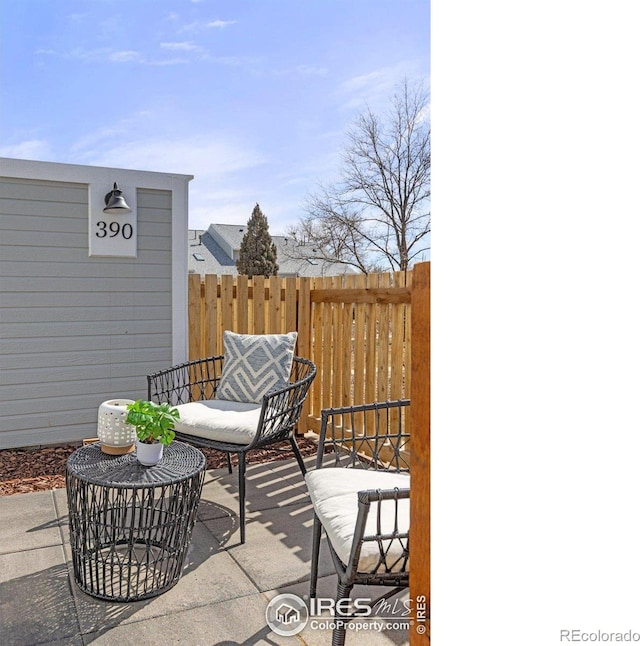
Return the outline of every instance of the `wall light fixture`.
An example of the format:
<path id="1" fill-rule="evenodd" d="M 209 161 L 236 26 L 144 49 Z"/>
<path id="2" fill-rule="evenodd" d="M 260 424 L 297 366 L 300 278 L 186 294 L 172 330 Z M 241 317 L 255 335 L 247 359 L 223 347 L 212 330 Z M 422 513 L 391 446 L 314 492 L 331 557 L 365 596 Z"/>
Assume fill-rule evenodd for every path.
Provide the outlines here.
<path id="1" fill-rule="evenodd" d="M 119 214 L 130 213 L 132 210 L 126 202 L 121 190 L 118 189 L 116 181 L 114 183 L 113 190 L 106 194 L 104 200 L 106 206 L 104 207 L 103 212 L 110 214 Z"/>

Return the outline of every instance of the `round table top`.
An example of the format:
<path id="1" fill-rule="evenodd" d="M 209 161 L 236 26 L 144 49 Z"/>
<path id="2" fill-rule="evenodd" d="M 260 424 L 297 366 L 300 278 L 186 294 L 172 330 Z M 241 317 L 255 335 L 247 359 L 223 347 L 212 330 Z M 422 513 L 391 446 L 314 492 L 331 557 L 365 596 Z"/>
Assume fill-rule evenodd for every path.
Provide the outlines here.
<path id="1" fill-rule="evenodd" d="M 116 488 L 151 487 L 172 484 L 190 478 L 204 469 L 206 462 L 205 457 L 201 451 L 185 443 L 175 441 L 164 447 L 162 459 L 157 465 L 150 467 L 139 464 L 135 452 L 118 456 L 102 453 L 99 443 L 83 446 L 72 453 L 67 462 L 67 474 L 93 484 L 103 485 Z"/>

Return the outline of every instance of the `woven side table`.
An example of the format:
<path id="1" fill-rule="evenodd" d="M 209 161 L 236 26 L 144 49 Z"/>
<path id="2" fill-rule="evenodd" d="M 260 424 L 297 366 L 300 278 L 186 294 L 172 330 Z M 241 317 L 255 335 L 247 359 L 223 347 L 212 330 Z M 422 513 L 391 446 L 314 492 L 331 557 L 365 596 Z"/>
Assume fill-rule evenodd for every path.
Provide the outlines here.
<path id="1" fill-rule="evenodd" d="M 69 528 L 75 581 L 82 590 L 94 597 L 116 601 L 135 601 L 157 596 L 174 586 L 179 580 L 190 540 L 204 479 L 205 459 L 201 451 L 181 442 L 174 442 L 165 449 L 163 459 L 154 467 L 143 467 L 133 454 L 114 456 L 103 453 L 98 443 L 81 447 L 68 458 L 66 473 L 66 483 L 69 512 Z"/>

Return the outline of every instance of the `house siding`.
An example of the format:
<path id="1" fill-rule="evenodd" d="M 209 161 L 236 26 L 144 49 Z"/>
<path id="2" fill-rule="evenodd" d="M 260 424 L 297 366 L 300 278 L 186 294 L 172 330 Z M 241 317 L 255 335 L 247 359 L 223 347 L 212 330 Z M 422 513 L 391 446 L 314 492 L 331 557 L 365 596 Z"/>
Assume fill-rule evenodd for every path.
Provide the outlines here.
<path id="1" fill-rule="evenodd" d="M 146 396 L 146 374 L 172 364 L 172 191 L 137 188 L 138 258 L 88 257 L 89 184 L 4 177 L 0 180 L 0 448 L 54 444 L 96 436 L 97 410 L 101 402 L 116 397 L 140 398 Z"/>

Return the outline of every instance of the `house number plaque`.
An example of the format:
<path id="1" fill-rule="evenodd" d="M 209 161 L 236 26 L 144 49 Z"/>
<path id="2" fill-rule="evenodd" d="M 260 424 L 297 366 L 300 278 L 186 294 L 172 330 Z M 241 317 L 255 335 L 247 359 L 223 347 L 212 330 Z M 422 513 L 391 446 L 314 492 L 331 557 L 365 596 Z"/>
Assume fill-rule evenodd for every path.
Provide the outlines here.
<path id="1" fill-rule="evenodd" d="M 118 181 L 118 187 L 122 192 L 132 212 L 113 214 L 103 212 L 105 206 L 104 197 L 110 190 L 110 185 L 107 181 L 104 186 L 95 184 L 90 185 L 89 241 L 89 256 L 120 257 L 137 257 L 137 215 L 136 188 L 122 184 Z"/>

